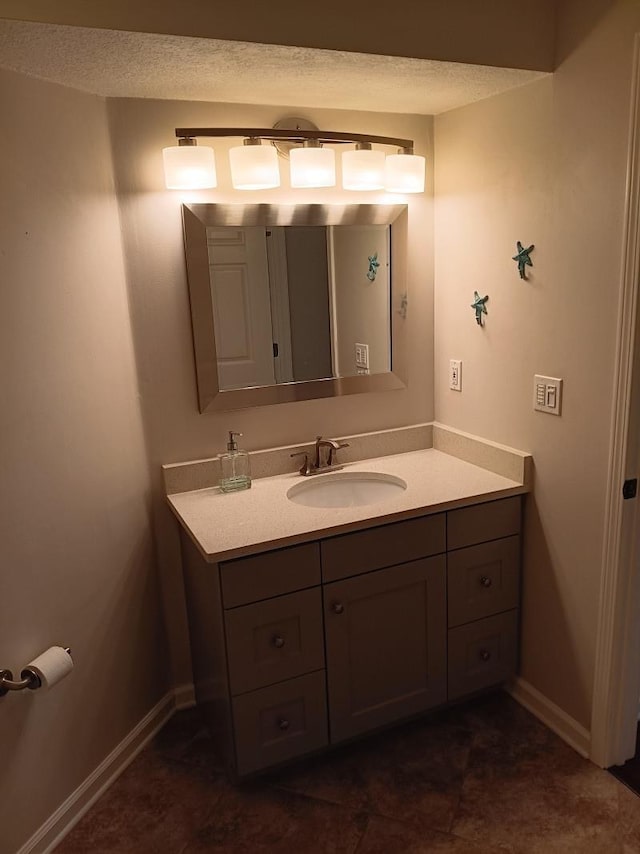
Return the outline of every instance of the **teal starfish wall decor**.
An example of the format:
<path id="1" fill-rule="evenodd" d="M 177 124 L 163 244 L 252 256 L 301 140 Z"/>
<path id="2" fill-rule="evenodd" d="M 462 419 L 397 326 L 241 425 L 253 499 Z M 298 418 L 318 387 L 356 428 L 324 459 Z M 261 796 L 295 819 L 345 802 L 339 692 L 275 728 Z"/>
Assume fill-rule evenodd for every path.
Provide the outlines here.
<path id="1" fill-rule="evenodd" d="M 520 241 L 517 241 L 517 252 L 516 256 L 512 256 L 513 260 L 517 261 L 519 274 L 521 279 L 527 279 L 525 268 L 527 266 L 533 266 L 532 262 L 529 256 L 536 246 L 531 244 L 528 248 L 524 248 Z"/>
<path id="2" fill-rule="evenodd" d="M 377 273 L 377 269 L 380 265 L 380 262 L 376 259 L 378 259 L 378 254 L 376 251 L 373 256 L 368 256 L 369 268 L 367 274 L 366 274 L 369 281 L 374 281 L 376 277 Z"/>
<path id="3" fill-rule="evenodd" d="M 487 314 L 486 303 L 489 299 L 488 295 L 481 297 L 477 291 L 474 291 L 474 302 L 470 305 L 475 311 L 477 325 L 482 326 L 482 314 Z"/>

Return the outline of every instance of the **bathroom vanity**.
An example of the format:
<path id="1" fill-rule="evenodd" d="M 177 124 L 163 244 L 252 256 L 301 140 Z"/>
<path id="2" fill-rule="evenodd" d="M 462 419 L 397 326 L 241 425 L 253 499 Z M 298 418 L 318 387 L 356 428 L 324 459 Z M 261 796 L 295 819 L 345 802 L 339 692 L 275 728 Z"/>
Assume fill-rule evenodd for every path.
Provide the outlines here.
<path id="1" fill-rule="evenodd" d="M 169 502 L 181 522 L 181 540 L 196 695 L 232 777 L 242 777 L 365 734 L 500 683 L 515 674 L 517 661 L 522 495 L 529 487 L 433 449 L 353 463 L 348 470 L 385 470 L 407 479 L 407 495 L 369 507 L 316 509 L 291 505 L 285 495 L 300 476 L 289 474 L 258 480 L 243 496 L 220 496 L 212 489 L 169 495 Z"/>

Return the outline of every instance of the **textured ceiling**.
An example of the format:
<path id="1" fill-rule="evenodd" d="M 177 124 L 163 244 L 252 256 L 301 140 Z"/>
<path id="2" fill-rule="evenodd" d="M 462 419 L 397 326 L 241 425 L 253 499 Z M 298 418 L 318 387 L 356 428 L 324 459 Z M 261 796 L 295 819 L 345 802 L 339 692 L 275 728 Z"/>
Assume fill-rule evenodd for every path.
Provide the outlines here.
<path id="1" fill-rule="evenodd" d="M 169 99 L 362 110 L 422 114 L 437 114 L 529 82 L 545 74 L 538 72 L 445 62 L 314 49 L 106 30 L 0 20 L 0 66 L 103 96 Z"/>

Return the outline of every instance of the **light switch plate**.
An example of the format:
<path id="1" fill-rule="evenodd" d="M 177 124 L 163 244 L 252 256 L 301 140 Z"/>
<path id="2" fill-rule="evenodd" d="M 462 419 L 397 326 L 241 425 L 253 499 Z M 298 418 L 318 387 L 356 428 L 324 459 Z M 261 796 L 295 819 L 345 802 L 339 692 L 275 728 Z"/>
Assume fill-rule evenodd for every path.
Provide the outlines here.
<path id="1" fill-rule="evenodd" d="M 450 360 L 449 373 L 449 389 L 460 392 L 462 391 L 462 380 L 461 376 L 462 364 L 462 360 L 454 360 Z"/>
<path id="2" fill-rule="evenodd" d="M 561 406 L 563 379 L 550 377 L 539 375 L 534 375 L 533 404 L 535 410 L 544 412 L 555 415 L 561 415 Z"/>
<path id="3" fill-rule="evenodd" d="M 355 363 L 358 373 L 368 372 L 369 368 L 369 345 L 365 344 L 355 343 Z"/>

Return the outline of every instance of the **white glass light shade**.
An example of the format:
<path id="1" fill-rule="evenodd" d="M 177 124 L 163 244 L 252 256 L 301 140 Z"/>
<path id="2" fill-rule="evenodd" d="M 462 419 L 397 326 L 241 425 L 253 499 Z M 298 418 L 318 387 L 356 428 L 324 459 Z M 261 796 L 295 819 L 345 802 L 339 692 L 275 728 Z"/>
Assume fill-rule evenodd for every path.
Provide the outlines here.
<path id="1" fill-rule="evenodd" d="M 213 148 L 207 146 L 187 145 L 167 147 L 163 149 L 163 154 L 166 188 L 171 189 L 179 189 L 183 190 L 213 188 L 217 187 L 217 180 Z"/>
<path id="2" fill-rule="evenodd" d="M 335 186 L 336 181 L 335 168 L 335 154 L 333 150 L 319 147 L 302 147 L 290 149 L 290 169 L 291 187 L 296 188 L 318 188 Z"/>
<path id="3" fill-rule="evenodd" d="M 246 190 L 259 190 L 280 187 L 280 177 L 276 150 L 272 145 L 239 145 L 230 149 L 229 153 L 232 182 L 235 189 Z"/>
<path id="4" fill-rule="evenodd" d="M 384 186 L 387 192 L 406 193 L 419 193 L 424 192 L 425 176 L 425 158 L 418 155 L 400 154 L 386 156 Z"/>
<path id="5" fill-rule="evenodd" d="M 342 156 L 342 180 L 343 188 L 347 190 L 378 190 L 384 188 L 384 180 L 385 158 L 384 152 L 370 149 L 357 149 L 344 152 Z"/>

